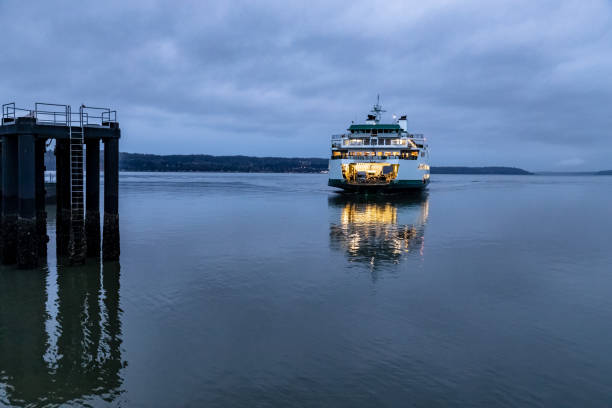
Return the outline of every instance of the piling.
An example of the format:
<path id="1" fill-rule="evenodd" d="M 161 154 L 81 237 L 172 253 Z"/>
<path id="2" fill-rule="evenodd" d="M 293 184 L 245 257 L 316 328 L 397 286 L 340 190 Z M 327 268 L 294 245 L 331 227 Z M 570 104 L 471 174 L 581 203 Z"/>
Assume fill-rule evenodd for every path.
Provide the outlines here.
<path id="1" fill-rule="evenodd" d="M 35 138 L 33 134 L 21 134 L 18 139 L 18 209 L 19 214 L 17 224 L 17 266 L 24 269 L 36 267 L 38 259 L 38 246 L 36 230 L 36 207 L 35 194 L 36 190 L 35 173 Z"/>
<path id="2" fill-rule="evenodd" d="M 46 224 L 47 216 L 45 204 L 46 204 L 45 177 L 45 163 L 44 163 L 46 148 L 46 139 L 40 138 L 35 140 L 35 181 L 36 185 L 35 189 L 36 223 L 36 231 L 38 242 L 38 256 L 42 259 L 46 258 L 47 252 L 47 244 L 49 240 Z"/>
<path id="3" fill-rule="evenodd" d="M 70 232 L 70 220 L 71 216 L 70 205 L 70 151 L 69 140 L 56 140 L 55 154 L 56 158 L 56 198 L 57 202 L 56 213 L 56 227 L 57 255 L 61 257 L 68 255 Z"/>
<path id="4" fill-rule="evenodd" d="M 3 194 L 2 223 L 3 247 L 2 260 L 3 264 L 14 264 L 17 260 L 17 225 L 18 217 L 17 213 L 18 209 L 17 189 L 18 167 L 18 135 L 4 136 L 2 154 L 2 174 Z"/>
<path id="5" fill-rule="evenodd" d="M 100 257 L 100 212 L 99 208 L 100 200 L 100 139 L 86 140 L 86 203 L 85 226 L 87 245 L 87 257 Z"/>
<path id="6" fill-rule="evenodd" d="M 103 238 L 103 261 L 118 261 L 120 254 L 120 243 L 118 207 L 119 155 L 118 139 L 106 139 L 104 142 L 104 215 Z"/>
<path id="7" fill-rule="evenodd" d="M 2 183 L 3 185 L 2 176 L 2 156 L 3 138 L 0 138 L 0 262 L 2 261 L 3 251 L 3 232 L 2 221 L 3 215 L 2 217 L 3 209 L 3 204 Z"/>

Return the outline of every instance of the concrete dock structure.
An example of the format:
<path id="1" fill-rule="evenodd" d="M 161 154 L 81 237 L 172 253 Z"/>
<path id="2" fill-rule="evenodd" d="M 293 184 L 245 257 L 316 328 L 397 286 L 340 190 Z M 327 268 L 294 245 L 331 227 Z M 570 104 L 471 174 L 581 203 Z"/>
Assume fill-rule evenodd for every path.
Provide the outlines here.
<path id="1" fill-rule="evenodd" d="M 114 110 L 81 106 L 75 114 L 69 105 L 36 103 L 33 110 L 19 109 L 13 103 L 2 105 L 2 118 L 0 124 L 0 229 L 0 257 L 3 264 L 16 264 L 20 268 L 32 268 L 38 266 L 46 255 L 47 234 L 45 205 L 44 156 L 49 141 L 55 140 L 57 197 L 56 232 L 58 257 L 68 257 L 69 263 L 83 263 L 87 256 L 100 257 L 100 162 L 100 141 L 105 145 L 104 160 L 105 183 L 104 194 L 104 226 L 103 259 L 108 260 L 119 260 L 118 172 L 119 140 L 121 134 Z"/>

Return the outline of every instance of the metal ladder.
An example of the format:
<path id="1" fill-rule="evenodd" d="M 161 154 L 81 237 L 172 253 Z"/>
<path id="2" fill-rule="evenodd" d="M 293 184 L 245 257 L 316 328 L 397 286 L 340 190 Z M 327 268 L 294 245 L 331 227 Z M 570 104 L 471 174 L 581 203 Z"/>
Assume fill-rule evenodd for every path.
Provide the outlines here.
<path id="1" fill-rule="evenodd" d="M 84 214 L 84 144 L 85 114 L 81 105 L 79 112 L 78 126 L 72 126 L 72 113 L 70 112 L 69 130 L 70 152 L 70 181 L 71 225 L 70 253 L 71 258 L 77 262 L 84 261 L 85 255 Z"/>

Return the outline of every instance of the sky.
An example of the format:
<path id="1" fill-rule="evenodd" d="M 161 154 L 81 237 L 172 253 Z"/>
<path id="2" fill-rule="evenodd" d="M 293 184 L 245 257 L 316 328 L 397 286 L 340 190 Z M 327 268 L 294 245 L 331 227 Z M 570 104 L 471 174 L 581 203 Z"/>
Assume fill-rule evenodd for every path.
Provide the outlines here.
<path id="1" fill-rule="evenodd" d="M 214 1 L 61 1 L 47 2 L 0 0 L 0 100 L 31 108 L 35 101 L 116 108 L 122 132 L 121 151 L 163 154 L 209 154 L 302 157 L 328 157 L 331 135 L 341 133 L 353 122 L 362 122 L 379 94 L 389 122 L 392 114 L 408 114 L 410 131 L 427 135 L 433 165 L 501 165 L 522 167 L 530 170 L 572 171 L 612 169 L 612 4 L 611 0 L 413 1 Z"/>

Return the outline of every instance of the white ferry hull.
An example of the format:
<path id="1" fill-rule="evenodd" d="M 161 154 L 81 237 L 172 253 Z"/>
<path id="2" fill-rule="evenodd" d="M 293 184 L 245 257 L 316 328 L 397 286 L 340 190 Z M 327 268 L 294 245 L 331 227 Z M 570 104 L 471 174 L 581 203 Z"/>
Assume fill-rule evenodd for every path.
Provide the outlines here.
<path id="1" fill-rule="evenodd" d="M 404 160 L 400 159 L 377 161 L 372 161 L 367 163 L 379 163 L 383 162 L 391 165 L 395 164 L 399 165 L 396 178 L 387 183 L 367 183 L 350 182 L 343 177 L 342 164 L 347 165 L 353 163 L 360 163 L 364 162 L 348 159 L 333 159 L 329 161 L 329 178 L 328 185 L 332 187 L 340 188 L 346 191 L 383 191 L 387 190 L 391 192 L 418 190 L 425 189 L 429 183 L 429 166 L 423 166 L 423 161 L 419 160 Z"/>

